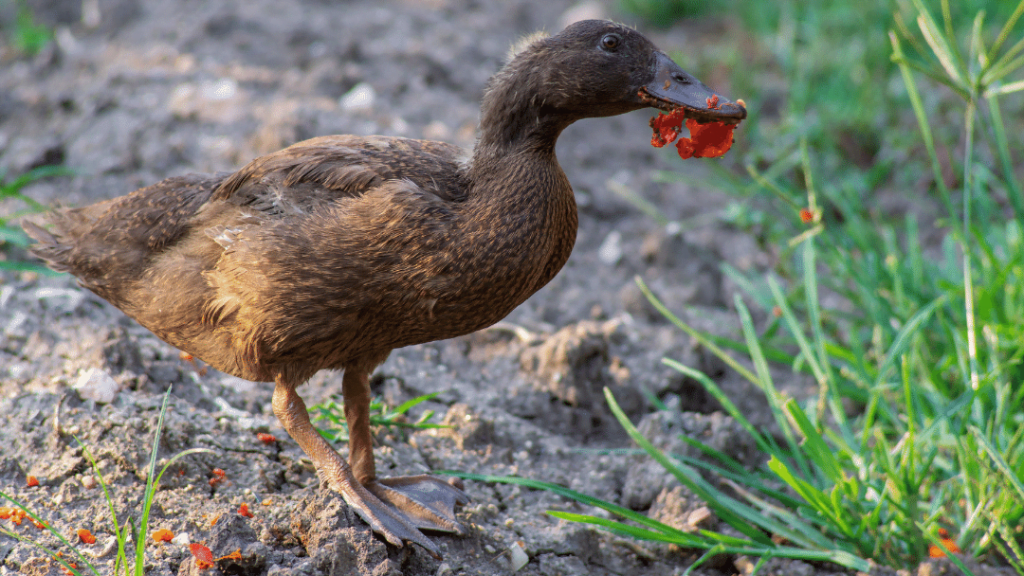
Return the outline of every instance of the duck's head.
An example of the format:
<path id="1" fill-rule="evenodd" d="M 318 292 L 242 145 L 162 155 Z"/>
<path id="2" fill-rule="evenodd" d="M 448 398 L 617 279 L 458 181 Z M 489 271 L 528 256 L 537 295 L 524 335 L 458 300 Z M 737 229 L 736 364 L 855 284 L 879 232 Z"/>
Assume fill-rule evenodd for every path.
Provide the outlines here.
<path id="1" fill-rule="evenodd" d="M 530 124 L 557 126 L 555 136 L 567 125 L 580 118 L 610 116 L 648 107 L 669 111 L 685 107 L 687 117 L 702 122 L 738 123 L 746 117 L 746 108 L 718 94 L 681 68 L 644 36 L 631 28 L 610 21 L 584 20 L 573 24 L 555 36 L 530 38 L 511 60 L 492 80 L 485 97 L 482 120 L 485 131 L 489 114 L 506 117 L 523 116 L 517 123 L 524 129 Z"/>

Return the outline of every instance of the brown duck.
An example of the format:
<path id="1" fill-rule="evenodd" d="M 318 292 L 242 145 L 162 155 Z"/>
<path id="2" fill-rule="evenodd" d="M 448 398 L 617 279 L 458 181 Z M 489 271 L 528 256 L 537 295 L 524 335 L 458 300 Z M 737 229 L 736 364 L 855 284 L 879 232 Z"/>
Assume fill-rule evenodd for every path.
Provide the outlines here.
<path id="1" fill-rule="evenodd" d="M 433 476 L 376 478 L 369 422 L 369 375 L 395 348 L 468 334 L 497 322 L 553 278 L 569 257 L 578 229 L 573 191 L 554 154 L 556 140 L 564 128 L 582 118 L 616 115 L 646 107 L 674 110 L 683 107 L 697 120 L 737 123 L 747 115 L 743 106 L 721 98 L 710 108 L 712 91 L 683 70 L 637 31 L 606 21 L 582 21 L 551 37 L 534 39 L 491 79 L 482 104 L 479 139 L 471 155 L 447 143 L 388 137 L 327 136 L 304 141 L 255 160 L 231 175 L 174 177 L 124 196 L 81 208 L 57 211 L 48 216 L 49 230 L 28 222 L 24 228 L 38 243 L 31 250 L 56 270 L 65 271 L 167 342 L 229 374 L 255 381 L 274 381 L 273 410 L 287 431 L 311 458 L 321 478 L 392 544 L 415 542 L 438 557 L 438 549 L 420 529 L 462 533 L 453 508 L 469 501 L 462 489 Z M 347 463 L 315 430 L 296 388 L 320 369 L 344 369 L 342 384 L 350 437 Z"/>

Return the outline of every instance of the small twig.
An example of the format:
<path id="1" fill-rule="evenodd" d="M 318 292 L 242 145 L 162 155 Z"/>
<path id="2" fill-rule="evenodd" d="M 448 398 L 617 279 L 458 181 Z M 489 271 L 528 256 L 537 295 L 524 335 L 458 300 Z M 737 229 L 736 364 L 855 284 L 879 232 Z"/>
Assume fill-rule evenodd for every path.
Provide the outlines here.
<path id="1" fill-rule="evenodd" d="M 506 322 L 498 322 L 487 329 L 495 331 L 509 332 L 513 334 L 524 344 L 530 344 L 538 342 L 544 339 L 540 335 L 533 332 L 522 326 Z"/>
<path id="2" fill-rule="evenodd" d="M 67 396 L 67 393 L 63 393 L 59 398 L 54 410 L 54 430 L 55 434 L 59 437 L 63 437 L 65 434 L 60 423 L 61 409 L 63 402 Z"/>

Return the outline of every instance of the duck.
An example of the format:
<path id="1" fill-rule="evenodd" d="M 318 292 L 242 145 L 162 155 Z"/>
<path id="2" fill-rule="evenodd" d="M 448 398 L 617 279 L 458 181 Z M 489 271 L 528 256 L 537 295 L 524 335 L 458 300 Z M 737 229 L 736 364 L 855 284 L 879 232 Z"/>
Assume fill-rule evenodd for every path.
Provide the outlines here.
<path id="1" fill-rule="evenodd" d="M 283 427 L 310 458 L 323 485 L 339 494 L 374 531 L 395 547 L 413 542 L 438 559 L 441 551 L 424 531 L 466 534 L 455 513 L 470 500 L 461 482 L 429 475 L 383 478 L 376 475 L 370 424 L 370 374 L 397 348 L 465 335 L 497 323 L 553 278 L 567 261 L 576 240 L 578 217 L 573 190 L 555 155 L 556 140 L 566 127 L 579 120 L 617 115 L 645 108 L 679 111 L 699 122 L 738 123 L 746 117 L 745 107 L 716 93 L 687 72 L 637 30 L 611 21 L 588 20 L 573 23 L 556 35 L 531 37 L 489 81 L 483 95 L 477 141 L 471 153 L 448 143 L 396 137 L 339 135 L 315 137 L 253 160 L 232 174 L 174 176 L 123 196 L 82 207 L 58 209 L 22 226 L 36 243 L 29 250 L 56 271 L 71 273 L 80 283 L 169 344 L 227 374 L 258 382 L 274 382 L 272 408 Z M 339 370 L 350 437 L 347 461 L 316 432 L 297 388 L 319 370 Z"/>

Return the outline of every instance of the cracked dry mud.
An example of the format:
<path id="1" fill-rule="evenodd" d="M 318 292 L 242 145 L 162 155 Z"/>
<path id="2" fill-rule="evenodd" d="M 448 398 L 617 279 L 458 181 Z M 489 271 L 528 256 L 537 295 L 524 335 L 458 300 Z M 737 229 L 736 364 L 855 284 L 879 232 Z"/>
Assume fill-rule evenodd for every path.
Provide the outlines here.
<path id="1" fill-rule="evenodd" d="M 162 463 L 188 447 L 213 450 L 177 461 L 160 482 L 149 524 L 205 544 L 219 557 L 238 550 L 241 560 L 224 559 L 202 572 L 183 543 L 147 544 L 147 574 L 449 575 L 509 574 L 509 548 L 521 545 L 530 560 L 518 573 L 530 575 L 681 574 L 696 556 L 690 551 L 639 543 L 549 517 L 545 510 L 594 511 L 545 492 L 467 481 L 472 502 L 459 514 L 470 531 L 466 537 L 434 536 L 446 558 L 441 563 L 418 549 L 386 546 L 336 495 L 320 490 L 310 462 L 276 422 L 270 409 L 271 388 L 212 372 L 200 377 L 180 354 L 66 277 L 2 271 L 0 280 L 0 484 L 68 538 L 83 527 L 98 537 L 95 545 L 78 544 L 104 574 L 110 571 L 112 531 L 107 504 L 76 438 L 97 457 L 119 518 L 138 520 L 159 409 L 165 390 L 174 386 L 158 452 Z M 107 0 L 28 1 L 42 21 L 56 26 L 56 41 L 33 58 L 0 52 L 0 168 L 13 174 L 58 161 L 77 173 L 31 185 L 25 192 L 44 204 L 78 205 L 118 195 L 175 174 L 229 170 L 302 138 L 335 133 L 404 135 L 472 146 L 482 88 L 517 37 L 538 29 L 556 30 L 578 17 L 621 17 L 600 3 L 577 5 L 562 0 L 331 2 Z M 756 393 L 654 313 L 632 281 L 640 274 L 662 298 L 698 328 L 726 335 L 737 332 L 729 282 L 717 271 L 721 259 L 745 270 L 771 263 L 749 237 L 720 225 L 714 215 L 726 202 L 716 192 L 687 184 L 653 182 L 654 170 L 701 171 L 701 165 L 649 147 L 648 111 L 621 117 L 583 121 L 567 129 L 557 154 L 577 193 L 581 225 L 575 253 L 559 276 L 497 327 L 467 337 L 399 350 L 376 372 L 374 391 L 392 405 L 433 391 L 441 394 L 423 406 L 452 428 L 408 433 L 384 429 L 377 433 L 378 473 L 392 475 L 451 469 L 482 474 L 512 474 L 548 481 L 649 513 L 673 525 L 718 526 L 698 501 L 642 456 L 594 453 L 593 449 L 628 447 L 628 440 L 605 406 L 601 389 L 609 387 L 635 422 L 661 447 L 683 449 L 678 433 L 697 434 L 751 466 L 762 458 L 698 386 L 659 363 L 665 355 L 711 374 L 753 420 L 768 426 L 769 417 Z M 0 574 L 60 575 L 60 568 L 35 547 L 0 535 Z M 671 219 L 696 223 L 684 232 L 666 232 L 611 191 L 609 180 L 643 195 Z M 699 45 L 708 31 L 694 23 L 651 35 L 667 49 Z M 90 369 L 94 379 L 112 381 L 119 391 L 109 404 L 83 398 L 72 386 Z M 310 405 L 340 391 L 340 374 L 320 373 L 300 390 Z M 833 567 L 775 560 L 767 574 L 843 574 Z M 683 411 L 677 416 L 650 413 L 642 387 Z M 694 574 L 731 574 L 743 563 L 724 557 Z M 53 548 L 58 540 L 26 524 L 15 530 Z M 788 377 L 793 393 L 807 393 L 807 383 Z M 269 432 L 279 440 L 264 445 L 256 433 Z M 0 203 L 4 218 L 23 207 Z M 27 475 L 38 477 L 40 486 L 26 487 Z M 254 517 L 237 514 L 246 502 Z M 225 480 L 210 484 L 218 467 Z"/>

